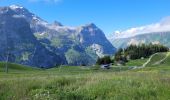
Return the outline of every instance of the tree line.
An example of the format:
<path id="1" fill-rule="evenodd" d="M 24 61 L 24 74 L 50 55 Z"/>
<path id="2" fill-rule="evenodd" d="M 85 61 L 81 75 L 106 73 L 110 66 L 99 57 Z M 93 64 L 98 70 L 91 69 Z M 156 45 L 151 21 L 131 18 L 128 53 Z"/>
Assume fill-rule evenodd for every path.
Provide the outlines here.
<path id="1" fill-rule="evenodd" d="M 156 53 L 161 52 L 168 52 L 169 50 L 169 48 L 165 46 L 158 44 L 151 44 L 145 45 L 147 44 L 143 44 L 139 45 L 131 45 L 126 48 L 122 49 L 122 48 L 118 50 L 116 54 L 115 55 L 115 59 L 116 61 L 123 60 L 127 61 L 129 59 L 134 60 L 136 59 L 147 58 Z"/>
<path id="2" fill-rule="evenodd" d="M 114 63 L 114 59 L 113 58 L 112 60 L 110 56 L 105 56 L 101 58 L 98 58 L 96 64 L 98 65 L 107 64 Z"/>
<path id="3" fill-rule="evenodd" d="M 113 58 L 115 59 L 111 59 L 111 57 L 109 56 L 105 56 L 101 58 L 98 58 L 96 64 L 100 65 L 103 64 L 108 64 L 121 61 L 121 62 L 125 62 L 125 63 L 129 61 L 127 60 L 132 60 L 144 58 L 147 58 L 156 53 L 161 52 L 168 52 L 169 50 L 169 48 L 165 46 L 158 44 L 151 44 L 145 45 L 147 44 L 143 44 L 139 45 L 130 45 L 127 47 L 123 49 L 123 48 L 118 49 Z"/>

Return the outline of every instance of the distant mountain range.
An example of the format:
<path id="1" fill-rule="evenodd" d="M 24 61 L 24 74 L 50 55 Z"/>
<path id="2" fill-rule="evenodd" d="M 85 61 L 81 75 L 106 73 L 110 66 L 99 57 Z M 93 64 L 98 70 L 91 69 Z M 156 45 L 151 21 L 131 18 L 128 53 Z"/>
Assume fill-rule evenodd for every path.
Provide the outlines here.
<path id="1" fill-rule="evenodd" d="M 139 27 L 132 28 L 124 31 L 117 31 L 112 34 L 109 36 L 108 37 L 108 38 L 113 45 L 117 48 L 124 48 L 131 44 L 135 44 L 136 45 L 144 43 L 147 44 L 151 43 L 154 44 L 160 44 L 164 45 L 168 47 L 170 47 L 170 17 L 166 17 L 164 18 L 160 21 L 159 22 L 148 25 L 143 26 Z"/>
<path id="2" fill-rule="evenodd" d="M 138 35 L 132 37 L 124 38 L 118 38 L 111 40 L 110 41 L 114 44 L 116 48 L 123 48 L 127 47 L 127 46 L 132 44 L 135 45 L 144 44 L 142 43 L 147 44 L 151 43 L 154 44 L 161 44 L 170 48 L 170 32 L 159 32 L 157 33 L 150 33 Z"/>
<path id="3" fill-rule="evenodd" d="M 95 24 L 92 23 L 85 25 L 77 27 L 70 27 L 62 25 L 60 22 L 55 21 L 51 24 L 30 12 L 25 8 L 21 6 L 16 5 L 12 5 L 8 7 L 0 7 L 0 61 L 5 61 L 8 55 L 10 60 L 8 61 L 22 64 L 39 67 L 43 67 L 47 68 L 62 64 L 75 65 L 89 65 L 94 64 L 97 58 L 106 55 L 111 55 L 115 53 L 116 49 L 107 39 L 104 34 L 102 30 L 98 28 Z"/>

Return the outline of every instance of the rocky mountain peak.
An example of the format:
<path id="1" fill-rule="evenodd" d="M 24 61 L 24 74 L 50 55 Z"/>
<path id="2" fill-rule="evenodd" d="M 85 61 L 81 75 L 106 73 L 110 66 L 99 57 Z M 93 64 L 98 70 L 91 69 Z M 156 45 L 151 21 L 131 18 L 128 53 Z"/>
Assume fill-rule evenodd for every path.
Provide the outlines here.
<path id="1" fill-rule="evenodd" d="M 10 6 L 9 7 L 14 10 L 19 9 L 23 9 L 25 8 L 19 5 L 12 5 Z"/>
<path id="2" fill-rule="evenodd" d="M 25 18 L 30 24 L 31 21 L 44 22 L 46 22 L 39 17 L 32 13 L 24 7 L 19 5 L 10 5 L 12 6 L 7 7 L 12 10 L 19 16 L 25 17 Z"/>
<path id="3" fill-rule="evenodd" d="M 0 7 L 0 14 L 6 15 L 10 15 L 8 16 L 16 14 L 11 8 L 7 7 Z"/>
<path id="4" fill-rule="evenodd" d="M 94 23 L 91 23 L 87 24 L 81 27 L 88 28 L 97 28 L 97 27 Z"/>
<path id="5" fill-rule="evenodd" d="M 10 6 L 9 7 L 9 8 L 17 13 L 17 14 L 27 16 L 29 15 L 30 16 L 34 15 L 31 13 L 25 8 L 19 5 L 12 5 Z"/>
<path id="6" fill-rule="evenodd" d="M 8 7 L 0 7 L 0 20 L 2 24 L 5 21 L 9 23 L 5 23 L 6 27 L 2 28 L 2 29 L 7 31 L 3 33 L 5 34 L 9 33 L 9 35 L 14 42 L 10 42 L 15 44 L 11 46 L 13 46 L 20 47 L 14 51 L 16 51 L 18 55 L 15 54 L 17 58 L 18 56 L 22 58 L 23 56 L 27 55 L 27 59 L 28 60 L 23 63 L 21 59 L 18 63 L 22 64 L 38 66 L 39 67 L 49 67 L 58 64 L 65 64 L 78 65 L 85 64 L 89 65 L 94 64 L 98 56 L 104 55 L 113 54 L 116 50 L 106 38 L 102 30 L 95 25 L 94 23 L 90 23 L 82 26 L 76 27 L 71 27 L 62 25 L 59 21 L 54 21 L 54 23 L 50 24 L 34 14 L 25 8 L 21 6 L 16 5 L 12 5 Z M 4 40 L 0 39 L 1 40 L 0 44 L 4 42 Z M 13 62 L 16 62 L 16 59 L 14 58 Z M 33 57 L 35 50 L 37 51 Z M 40 48 L 36 50 L 37 46 Z M 47 58 L 48 60 L 44 59 L 43 57 Z M 30 48 L 32 50 L 30 50 L 26 48 Z M 24 39 L 28 37 L 30 38 L 26 39 Z M 27 47 L 27 46 L 31 46 L 32 47 Z M 10 33 L 8 32 L 10 29 Z M 8 26 L 11 25 L 11 27 Z M 5 12 L 7 13 L 2 13 Z"/>
<path id="7" fill-rule="evenodd" d="M 56 21 L 55 22 L 54 20 L 53 25 L 58 26 L 63 26 L 60 22 Z"/>
<path id="8" fill-rule="evenodd" d="M 95 31 L 101 31 L 94 23 L 90 23 L 79 27 L 78 30 L 81 34 L 82 33 L 87 34 L 87 33 L 95 35 L 96 33 L 100 33 Z"/>
<path id="9" fill-rule="evenodd" d="M 95 27 L 97 26 L 93 23 L 88 23 L 90 24 L 86 24 L 87 26 L 91 27 Z"/>

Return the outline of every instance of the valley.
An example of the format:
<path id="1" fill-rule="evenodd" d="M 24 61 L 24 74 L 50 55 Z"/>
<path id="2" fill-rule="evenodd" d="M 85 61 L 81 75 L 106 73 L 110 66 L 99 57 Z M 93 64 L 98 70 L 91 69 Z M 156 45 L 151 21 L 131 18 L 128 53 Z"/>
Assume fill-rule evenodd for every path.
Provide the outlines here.
<path id="1" fill-rule="evenodd" d="M 170 100 L 170 17 L 168 16 L 170 7 L 170 1 L 155 0 L 143 0 L 139 1 L 131 0 L 52 0 L 0 0 L 0 100 Z"/>
<path id="2" fill-rule="evenodd" d="M 1 77 L 0 84 L 0 99 L 11 99 L 15 100 L 24 99 L 33 100 L 31 99 L 37 100 L 52 99 L 67 99 L 71 100 L 80 99 L 89 100 L 100 99 L 105 100 L 112 99 L 119 100 L 117 99 L 126 100 L 138 99 L 161 100 L 165 100 L 170 98 L 169 93 L 170 86 L 169 82 L 170 78 L 170 69 L 169 65 L 170 57 L 169 52 L 167 53 L 159 53 L 153 56 L 144 68 L 131 69 L 130 66 L 142 66 L 148 59 L 129 61 L 125 66 L 112 66 L 109 70 L 103 69 L 90 67 L 74 66 L 61 66 L 57 68 L 47 69 L 30 68 L 30 67 L 14 64 L 9 64 L 9 73 L 7 74 L 3 72 L 4 67 L 4 63 L 0 63 L 0 79 Z M 154 64 L 164 59 L 160 64 Z M 166 59 L 163 58 L 166 57 Z"/>

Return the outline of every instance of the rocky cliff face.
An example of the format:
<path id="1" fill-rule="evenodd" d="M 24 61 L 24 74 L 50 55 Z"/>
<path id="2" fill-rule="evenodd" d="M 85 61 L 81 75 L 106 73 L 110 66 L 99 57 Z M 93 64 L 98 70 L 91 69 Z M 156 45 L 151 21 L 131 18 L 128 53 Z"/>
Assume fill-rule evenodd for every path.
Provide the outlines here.
<path id="1" fill-rule="evenodd" d="M 49 51 L 42 45 L 39 42 L 33 34 L 30 28 L 30 26 L 28 22 L 22 17 L 17 15 L 14 11 L 7 7 L 3 8 L 0 8 L 0 37 L 1 35 L 0 42 L 0 59 L 1 61 L 5 61 L 7 58 L 8 55 L 9 57 L 9 61 L 12 62 L 28 65 L 32 66 L 41 67 L 51 67 L 56 65 L 61 64 L 61 58 L 53 53 Z"/>
<path id="2" fill-rule="evenodd" d="M 106 38 L 103 31 L 96 26 L 95 24 L 91 23 L 92 24 L 88 24 L 84 26 L 82 26 L 77 29 L 77 36 L 81 44 L 85 46 L 85 47 L 89 47 L 92 48 L 93 52 L 94 50 L 98 56 L 101 56 L 106 54 L 111 55 L 117 50 L 112 46 L 112 45 Z"/>
<path id="3" fill-rule="evenodd" d="M 94 64 L 98 56 L 100 57 L 104 55 L 113 55 L 116 50 L 112 45 L 106 38 L 103 32 L 94 24 L 88 24 L 83 26 L 75 27 L 70 27 L 62 25 L 60 22 L 55 21 L 54 23 L 50 24 L 34 14 L 30 12 L 25 8 L 20 6 L 14 5 L 7 7 L 1 7 L 0 12 L 0 16 L 4 18 L 0 19 L 1 23 L 9 21 L 5 25 L 11 27 L 0 27 L 0 30 L 5 30 L 5 32 L 1 32 L 1 34 L 5 34 L 3 35 L 9 34 L 11 43 L 15 43 L 16 42 L 15 46 L 19 46 L 19 50 L 15 48 L 11 51 L 15 51 L 19 53 L 21 48 L 25 52 L 29 48 L 29 53 L 25 53 L 24 57 L 28 58 L 30 59 L 27 61 L 19 61 L 18 63 L 37 66 L 50 66 L 58 64 L 82 65 L 87 65 Z M 6 40 L 0 39 L 0 41 L 4 41 Z M 23 57 L 21 56 L 15 55 L 17 56 L 15 57 Z M 16 62 L 16 58 L 14 58 L 15 63 Z M 39 64 L 39 62 L 43 63 L 44 64 Z M 32 57 L 32 59 L 31 59 L 28 57 Z M 43 60 L 43 59 L 47 59 L 48 60 Z M 27 47 L 27 46 L 31 46 L 31 47 Z M 37 56 L 33 56 L 33 54 L 35 55 Z M 22 20 L 22 22 L 19 21 Z M 4 45 L 6 44 L 1 44 Z M 24 54 L 19 54 L 22 55 Z"/>

